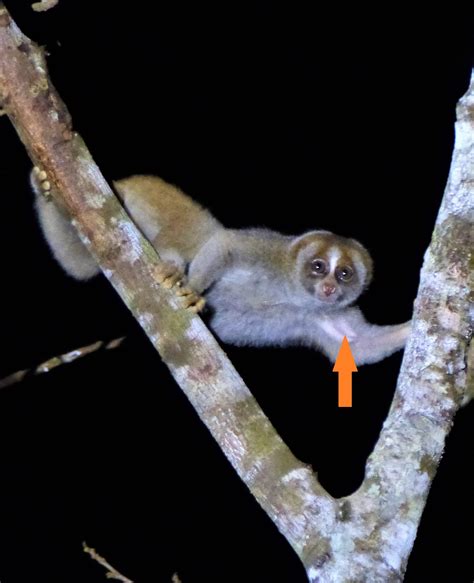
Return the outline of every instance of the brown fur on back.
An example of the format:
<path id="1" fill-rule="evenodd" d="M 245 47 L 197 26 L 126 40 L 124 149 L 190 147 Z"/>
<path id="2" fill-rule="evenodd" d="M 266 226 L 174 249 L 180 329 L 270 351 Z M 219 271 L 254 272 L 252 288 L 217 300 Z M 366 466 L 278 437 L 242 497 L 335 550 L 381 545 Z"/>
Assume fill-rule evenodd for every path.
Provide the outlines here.
<path id="1" fill-rule="evenodd" d="M 158 231 L 151 239 L 152 244 L 158 251 L 172 249 L 177 251 L 186 261 L 190 261 L 195 255 L 197 250 L 222 226 L 208 211 L 176 187 L 155 176 L 137 175 L 113 183 L 125 206 L 142 230 L 146 231 L 144 220 L 151 230 Z"/>

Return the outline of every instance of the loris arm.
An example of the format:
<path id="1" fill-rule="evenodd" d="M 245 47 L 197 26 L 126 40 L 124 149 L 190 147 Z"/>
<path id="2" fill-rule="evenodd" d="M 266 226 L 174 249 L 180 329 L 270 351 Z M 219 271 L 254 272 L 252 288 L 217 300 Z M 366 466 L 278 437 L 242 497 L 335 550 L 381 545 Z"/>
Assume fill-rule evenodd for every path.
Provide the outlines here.
<path id="1" fill-rule="evenodd" d="M 271 346 L 303 345 L 321 350 L 332 362 L 336 359 L 343 337 L 347 335 L 357 365 L 378 362 L 404 346 L 410 330 L 410 323 L 386 326 L 379 326 L 368 323 L 358 308 L 349 308 L 327 315 L 292 305 L 282 304 L 264 306 L 257 309 L 251 307 L 236 309 L 231 300 L 225 307 L 221 304 L 212 319 L 211 325 L 221 339 L 231 344 L 257 346 Z"/>
<path id="2" fill-rule="evenodd" d="M 199 250 L 189 265 L 188 277 L 190 286 L 199 293 L 203 293 L 215 282 L 220 279 L 224 271 L 233 264 L 240 263 L 251 266 L 261 262 L 278 268 L 278 259 L 287 241 L 287 237 L 265 229 L 241 229 L 237 230 L 221 228 L 215 232 Z"/>
<path id="3" fill-rule="evenodd" d="M 226 266 L 231 261 L 232 251 L 232 247 L 235 243 L 230 235 L 230 231 L 223 229 L 212 235 L 209 239 L 200 249 L 189 265 L 188 278 L 190 286 L 199 293 L 203 292 L 220 277 Z"/>
<path id="4" fill-rule="evenodd" d="M 326 321 L 321 322 L 321 328 L 332 338 L 337 342 L 337 351 L 331 354 L 326 351 L 330 359 L 334 361 L 337 356 L 343 336 L 348 337 L 356 364 L 368 364 L 376 362 L 403 348 L 410 333 L 411 321 L 399 324 L 381 326 L 367 322 L 359 308 L 354 307 L 346 309 L 339 314 L 328 316 Z"/>

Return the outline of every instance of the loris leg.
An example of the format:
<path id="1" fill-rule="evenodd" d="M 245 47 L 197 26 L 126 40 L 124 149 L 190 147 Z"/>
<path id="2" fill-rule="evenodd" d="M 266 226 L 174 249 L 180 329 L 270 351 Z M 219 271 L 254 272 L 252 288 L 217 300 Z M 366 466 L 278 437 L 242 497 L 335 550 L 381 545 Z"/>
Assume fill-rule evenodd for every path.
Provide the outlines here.
<path id="1" fill-rule="evenodd" d="M 92 256 L 83 244 L 65 212 L 54 202 L 51 191 L 51 186 L 47 178 L 47 174 L 35 166 L 30 175 L 31 185 L 36 196 L 35 204 L 41 228 L 54 257 L 59 263 L 66 273 L 79 280 L 86 280 L 100 273 L 100 269 Z M 164 260 L 164 266 L 155 273 L 157 280 L 162 285 L 168 288 L 176 287 L 176 294 L 183 298 L 183 307 L 194 312 L 201 311 L 205 304 L 205 300 L 184 283 L 184 262 L 178 254 L 166 250 L 159 254 Z"/>
<path id="2" fill-rule="evenodd" d="M 87 280 L 99 273 L 99 269 L 92 256 L 83 244 L 65 212 L 57 206 L 51 196 L 51 187 L 45 172 L 35 166 L 30 175 L 30 180 L 35 196 L 35 205 L 41 229 L 53 255 L 67 274 L 79 280 Z"/>

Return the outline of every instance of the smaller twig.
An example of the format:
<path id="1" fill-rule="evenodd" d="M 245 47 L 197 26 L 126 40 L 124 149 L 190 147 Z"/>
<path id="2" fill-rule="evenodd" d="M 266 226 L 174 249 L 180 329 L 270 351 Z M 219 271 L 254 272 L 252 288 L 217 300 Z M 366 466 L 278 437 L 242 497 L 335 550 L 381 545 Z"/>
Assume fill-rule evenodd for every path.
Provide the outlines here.
<path id="1" fill-rule="evenodd" d="M 30 369 L 24 369 L 15 372 L 7 376 L 0 380 L 0 389 L 5 388 L 17 383 L 21 382 L 24 378 L 30 371 Z"/>
<path id="2" fill-rule="evenodd" d="M 123 341 L 126 337 L 120 337 L 107 342 L 100 340 L 86 346 L 81 347 L 60 355 L 55 356 L 40 364 L 33 368 L 17 371 L 0 380 L 0 389 L 6 388 L 21 381 L 29 374 L 36 375 L 45 373 L 61 365 L 70 363 L 89 354 L 97 351 L 102 348 L 106 350 L 111 350 L 117 348 Z"/>
<path id="3" fill-rule="evenodd" d="M 107 578 L 122 581 L 122 583 L 135 583 L 130 579 L 123 575 L 113 567 L 108 562 L 105 558 L 98 554 L 95 549 L 91 548 L 83 541 L 83 549 L 91 558 L 102 566 L 107 569 L 106 576 Z"/>
<path id="4" fill-rule="evenodd" d="M 36 2 L 32 4 L 32 9 L 37 12 L 43 12 L 48 10 L 52 8 L 58 4 L 59 0 L 41 0 L 38 2 Z"/>

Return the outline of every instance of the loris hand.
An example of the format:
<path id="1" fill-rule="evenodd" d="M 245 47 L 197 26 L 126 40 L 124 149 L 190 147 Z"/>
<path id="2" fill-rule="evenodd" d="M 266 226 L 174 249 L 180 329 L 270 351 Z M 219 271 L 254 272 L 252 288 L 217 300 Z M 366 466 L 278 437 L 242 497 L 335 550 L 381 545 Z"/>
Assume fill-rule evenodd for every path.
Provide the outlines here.
<path id="1" fill-rule="evenodd" d="M 186 284 L 186 276 L 181 270 L 172 263 L 163 261 L 159 268 L 155 269 L 154 275 L 159 284 L 168 289 L 173 289 L 178 297 L 182 298 L 183 307 L 195 313 L 197 313 L 203 309 L 205 305 L 205 299 L 194 291 L 193 289 Z"/>

